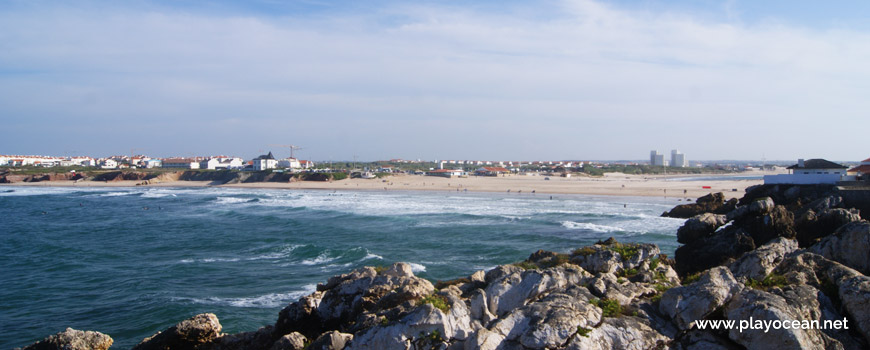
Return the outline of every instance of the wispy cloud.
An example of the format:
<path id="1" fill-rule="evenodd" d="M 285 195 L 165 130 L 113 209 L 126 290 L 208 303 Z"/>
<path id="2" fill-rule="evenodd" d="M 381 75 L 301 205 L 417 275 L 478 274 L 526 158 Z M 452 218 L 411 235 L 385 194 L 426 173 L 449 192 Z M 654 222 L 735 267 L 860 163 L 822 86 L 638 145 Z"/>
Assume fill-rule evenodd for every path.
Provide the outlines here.
<path id="1" fill-rule="evenodd" d="M 354 152 L 366 158 L 404 157 L 533 158 L 641 158 L 652 148 L 680 147 L 692 156 L 711 158 L 787 158 L 821 156 L 838 159 L 866 159 L 859 140 L 845 136 L 838 142 L 796 142 L 806 135 L 836 135 L 852 129 L 868 129 L 870 122 L 865 116 L 870 34 L 857 30 L 821 29 L 774 22 L 746 23 L 705 18 L 688 13 L 634 10 L 592 1 L 564 1 L 511 6 L 494 12 L 479 8 L 395 3 L 363 11 L 335 11 L 310 16 L 206 14 L 160 8 L 149 10 L 33 7 L 0 13 L 0 115 L 13 136 L 0 141 L 3 150 L 58 152 L 56 139 L 74 137 L 79 149 L 110 152 L 131 147 L 150 148 L 153 154 L 228 153 L 251 155 L 271 142 L 306 144 L 310 158 L 347 159 Z"/>

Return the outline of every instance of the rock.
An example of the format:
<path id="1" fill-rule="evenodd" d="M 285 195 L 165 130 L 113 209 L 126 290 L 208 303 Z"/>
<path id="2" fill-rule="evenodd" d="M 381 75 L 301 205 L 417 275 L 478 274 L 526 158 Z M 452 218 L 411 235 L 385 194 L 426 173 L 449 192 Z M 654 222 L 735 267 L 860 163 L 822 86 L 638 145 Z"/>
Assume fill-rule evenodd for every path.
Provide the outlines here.
<path id="1" fill-rule="evenodd" d="M 517 266 L 511 265 L 501 265 L 491 270 L 486 272 L 484 280 L 486 284 L 489 284 L 504 277 L 515 273 L 524 271 L 523 269 Z"/>
<path id="2" fill-rule="evenodd" d="M 864 221 L 860 221 L 847 224 L 836 231 L 836 233 L 823 239 L 818 243 L 807 249 L 811 252 L 818 254 L 847 266 L 855 269 L 865 274 L 870 274 L 870 222 Z"/>
<path id="3" fill-rule="evenodd" d="M 450 303 L 450 310 L 446 313 L 430 304 L 425 304 L 415 309 L 396 323 L 385 325 L 379 325 L 358 333 L 348 349 L 374 349 L 378 350 L 403 349 L 410 348 L 413 343 L 432 341 L 438 343 L 449 340 L 466 340 L 473 332 L 468 311 L 464 303 L 452 297 Z"/>
<path id="4" fill-rule="evenodd" d="M 341 333 L 337 331 L 333 331 L 324 333 L 308 346 L 306 349 L 311 350 L 337 350 L 344 349 L 347 343 L 351 341 L 355 337 L 351 334 Z"/>
<path id="5" fill-rule="evenodd" d="M 758 199 L 754 200 L 749 206 L 749 213 L 756 215 L 763 215 L 767 214 L 771 212 L 775 206 L 773 199 L 769 197 L 765 197 Z"/>
<path id="6" fill-rule="evenodd" d="M 678 350 L 744 350 L 745 348 L 735 343 L 726 337 L 720 336 L 709 331 L 702 331 L 695 329 L 691 329 L 686 332 L 676 339 L 673 349 Z"/>
<path id="7" fill-rule="evenodd" d="M 870 277 L 860 275 L 842 279 L 837 284 L 839 292 L 839 297 L 846 312 L 856 324 L 855 325 L 858 330 L 863 337 L 866 343 L 870 343 Z"/>
<path id="8" fill-rule="evenodd" d="M 677 242 L 685 244 L 696 240 L 699 238 L 711 235 L 718 228 L 726 223 L 726 216 L 709 213 L 704 213 L 688 219 L 683 226 L 678 229 L 677 234 Z"/>
<path id="9" fill-rule="evenodd" d="M 663 217 L 686 218 L 690 218 L 703 213 L 712 213 L 723 214 L 733 209 L 733 206 L 736 205 L 736 201 L 728 207 L 725 207 L 724 193 L 709 194 L 701 197 L 696 200 L 695 203 L 679 205 L 675 207 L 671 210 L 662 214 Z"/>
<path id="10" fill-rule="evenodd" d="M 216 315 L 209 313 L 196 315 L 173 326 L 164 331 L 145 339 L 131 349 L 136 350 L 156 350 L 179 349 L 188 349 L 212 342 L 220 335 L 222 328 Z"/>
<path id="11" fill-rule="evenodd" d="M 810 285 L 824 293 L 828 298 L 837 300 L 845 312 L 855 324 L 849 327 L 855 326 L 864 339 L 865 347 L 870 341 L 870 278 L 853 269 L 819 255 L 808 252 L 804 252 L 787 257 L 774 272 L 784 275 L 792 285 L 804 284 Z"/>
<path id="12" fill-rule="evenodd" d="M 273 326 L 265 326 L 255 331 L 232 334 L 224 334 L 215 339 L 208 344 L 200 347 L 200 349 L 217 350 L 237 350 L 260 349 L 269 349 L 275 342 L 273 338 Z"/>
<path id="13" fill-rule="evenodd" d="M 825 209 L 819 212 L 812 210 L 805 211 L 802 215 L 795 220 L 796 232 L 796 236 L 799 242 L 802 247 L 808 247 L 816 243 L 821 239 L 830 235 L 842 226 L 852 222 L 862 221 L 859 211 L 855 209 Z"/>
<path id="14" fill-rule="evenodd" d="M 538 301 L 516 309 L 494 323 L 490 330 L 495 333 L 489 341 L 494 343 L 494 339 L 501 338 L 501 342 L 518 342 L 524 347 L 534 349 L 554 348 L 562 345 L 581 328 L 592 328 L 601 321 L 602 310 L 588 302 L 594 297 L 584 288 L 573 285 L 563 290 L 556 291 Z"/>
<path id="15" fill-rule="evenodd" d="M 113 343 L 113 339 L 109 336 L 100 332 L 76 330 L 68 327 L 65 331 L 49 336 L 42 340 L 24 347 L 23 350 L 107 350 Z"/>
<path id="16" fill-rule="evenodd" d="M 729 265 L 732 274 L 737 278 L 755 279 L 759 281 L 763 279 L 773 271 L 785 257 L 788 254 L 798 249 L 797 241 L 780 237 L 762 246 L 755 250 L 748 252 Z"/>
<path id="17" fill-rule="evenodd" d="M 800 316 L 798 320 L 818 321 L 821 326 L 825 321 L 838 320 L 842 320 L 844 317 L 833 304 L 829 297 L 812 286 L 791 284 L 778 288 L 772 288 L 769 292 L 784 298 L 789 306 L 793 308 Z M 819 330 L 831 339 L 825 338 L 825 348 L 846 349 L 862 349 L 866 348 L 862 339 L 853 337 L 848 330 L 828 329 Z"/>
<path id="18" fill-rule="evenodd" d="M 410 264 L 399 262 L 400 263 L 395 263 L 382 273 L 385 276 L 395 277 L 400 278 L 404 277 L 405 278 L 409 278 L 414 276 L 411 265 Z"/>
<path id="19" fill-rule="evenodd" d="M 598 327 L 593 329 L 585 336 L 577 334 L 565 349 L 574 350 L 604 350 L 617 349 L 632 350 L 665 349 L 669 343 L 671 339 L 655 330 L 645 323 L 643 319 L 635 317 L 621 317 L 617 318 L 606 318 Z"/>
<path id="20" fill-rule="evenodd" d="M 571 262 L 592 273 L 612 273 L 622 269 L 638 268 L 642 263 L 659 254 L 660 252 L 659 248 L 654 244 L 632 243 L 622 243 L 616 242 L 612 237 L 604 242 L 599 242 L 594 245 L 582 248 L 575 251 L 571 258 Z"/>
<path id="21" fill-rule="evenodd" d="M 777 295 L 754 289 L 746 289 L 736 294 L 733 300 L 726 306 L 725 313 L 729 320 L 748 322 L 752 321 L 753 326 L 777 320 L 781 321 L 803 321 L 801 313 L 788 305 L 785 299 Z M 781 328 L 772 327 L 757 329 L 740 329 L 736 328 L 729 330 L 729 337 L 736 342 L 750 349 L 797 349 L 826 348 L 825 344 L 831 343 L 832 339 L 815 329 L 799 329 L 780 327 Z"/>
<path id="22" fill-rule="evenodd" d="M 679 329 L 684 330 L 691 328 L 697 320 L 703 319 L 730 300 L 732 296 L 741 291 L 744 287 L 732 276 L 731 271 L 724 267 L 716 267 L 703 273 L 698 281 L 689 285 L 672 288 L 663 293 L 658 309 L 673 320 Z"/>
<path id="23" fill-rule="evenodd" d="M 307 341 L 306 337 L 300 333 L 296 332 L 292 332 L 283 336 L 276 341 L 269 350 L 301 350 L 305 349 L 305 344 Z"/>
<path id="24" fill-rule="evenodd" d="M 744 229 L 753 238 L 755 245 L 762 245 L 777 237 L 795 238 L 794 221 L 794 215 L 783 206 L 776 205 L 766 213 L 762 215 L 750 215 L 744 218 L 739 222 L 735 221 L 735 225 Z"/>
<path id="25" fill-rule="evenodd" d="M 730 264 L 746 252 L 754 250 L 756 246 L 752 238 L 743 230 L 734 226 L 730 226 L 718 231 L 712 236 L 699 239 L 678 248 L 675 253 L 675 269 L 680 275 L 684 276 L 718 266 Z"/>
<path id="26" fill-rule="evenodd" d="M 521 272 L 515 272 L 489 284 L 485 290 L 489 311 L 494 315 L 501 317 L 541 295 L 552 290 L 565 287 L 572 284 L 578 284 L 591 276 L 584 270 L 569 264 L 553 268 L 542 270 L 528 270 Z"/>
<path id="27" fill-rule="evenodd" d="M 369 325 L 365 322 L 374 322 L 374 315 L 398 307 L 410 307 L 415 302 L 434 293 L 434 287 L 431 282 L 413 275 L 408 264 L 396 263 L 379 275 L 374 268 L 366 267 L 355 270 L 350 273 L 330 278 L 326 284 L 318 285 L 318 291 L 291 304 L 279 313 L 279 318 L 275 326 L 275 335 L 280 336 L 296 330 L 311 339 L 321 332 L 335 330 L 354 332 Z"/>

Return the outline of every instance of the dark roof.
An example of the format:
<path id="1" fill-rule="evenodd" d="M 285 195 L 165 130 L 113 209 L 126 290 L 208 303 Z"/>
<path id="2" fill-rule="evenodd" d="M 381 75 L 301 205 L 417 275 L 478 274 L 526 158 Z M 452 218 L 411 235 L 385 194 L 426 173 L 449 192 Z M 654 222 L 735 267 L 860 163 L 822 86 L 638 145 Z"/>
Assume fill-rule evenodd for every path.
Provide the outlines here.
<path id="1" fill-rule="evenodd" d="M 266 155 L 261 155 L 254 159 L 275 159 L 271 151 Z"/>
<path id="2" fill-rule="evenodd" d="M 804 162 L 804 166 L 800 167 L 798 163 L 787 168 L 788 169 L 842 169 L 846 169 L 847 167 L 843 165 L 828 161 L 824 159 L 809 159 Z"/>

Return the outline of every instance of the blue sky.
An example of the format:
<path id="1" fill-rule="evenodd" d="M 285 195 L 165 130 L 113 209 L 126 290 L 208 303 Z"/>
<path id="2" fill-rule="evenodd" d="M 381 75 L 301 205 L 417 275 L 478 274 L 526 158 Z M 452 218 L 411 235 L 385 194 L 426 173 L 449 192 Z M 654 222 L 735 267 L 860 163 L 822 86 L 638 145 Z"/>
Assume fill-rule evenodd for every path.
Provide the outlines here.
<path id="1" fill-rule="evenodd" d="M 302 145 L 301 157 L 315 160 L 368 159 L 645 159 L 650 149 L 680 149 L 691 159 L 787 159 L 822 157 L 837 160 L 861 160 L 870 156 L 862 130 L 870 130 L 870 88 L 870 3 L 838 1 L 835 7 L 812 1 L 401 1 L 66 1 L 12 1 L 0 2 L 0 154 L 107 155 L 128 153 L 132 147 L 154 157 L 223 154 L 250 157 L 272 148 L 280 157 L 289 152 L 272 144 Z"/>

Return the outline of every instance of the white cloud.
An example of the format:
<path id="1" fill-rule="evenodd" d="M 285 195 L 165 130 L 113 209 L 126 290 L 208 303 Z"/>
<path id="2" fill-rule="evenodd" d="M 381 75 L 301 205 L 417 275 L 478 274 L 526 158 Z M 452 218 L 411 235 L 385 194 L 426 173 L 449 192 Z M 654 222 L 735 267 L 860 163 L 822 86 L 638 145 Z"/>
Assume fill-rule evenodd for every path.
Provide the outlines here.
<path id="1" fill-rule="evenodd" d="M 797 142 L 805 132 L 833 135 L 848 129 L 867 129 L 870 124 L 863 116 L 870 49 L 868 32 L 812 29 L 781 24 L 714 22 L 690 14 L 632 11 L 592 1 L 565 1 L 554 4 L 544 3 L 532 13 L 510 8 L 498 13 L 432 6 L 397 5 L 368 12 L 314 17 L 268 17 L 199 15 L 191 13 L 36 9 L 0 14 L 0 94 L 0 110 L 22 133 L 26 127 L 65 128 L 74 120 L 93 124 L 93 134 L 111 132 L 106 121 L 129 130 L 148 122 L 148 129 L 195 128 L 205 134 L 152 147 L 155 153 L 173 154 L 173 146 L 210 154 L 216 147 L 220 153 L 250 154 L 279 138 L 307 145 L 311 157 L 349 158 L 338 145 L 349 137 L 360 137 L 363 157 L 586 158 L 642 158 L 649 149 L 678 147 L 696 158 L 795 158 L 810 154 L 837 159 L 866 159 L 854 137 L 828 144 Z M 22 146 L 51 145 L 49 140 L 34 137 L 8 140 Z M 240 119 L 253 127 L 268 124 L 268 130 L 249 135 Z M 468 147 L 475 136 L 488 138 L 490 147 Z M 149 142 L 149 134 L 123 139 L 140 144 Z M 450 140 L 444 146 L 415 141 L 435 139 Z M 128 146 L 93 142 L 92 149 Z M 207 135 L 233 136 L 218 140 Z"/>

